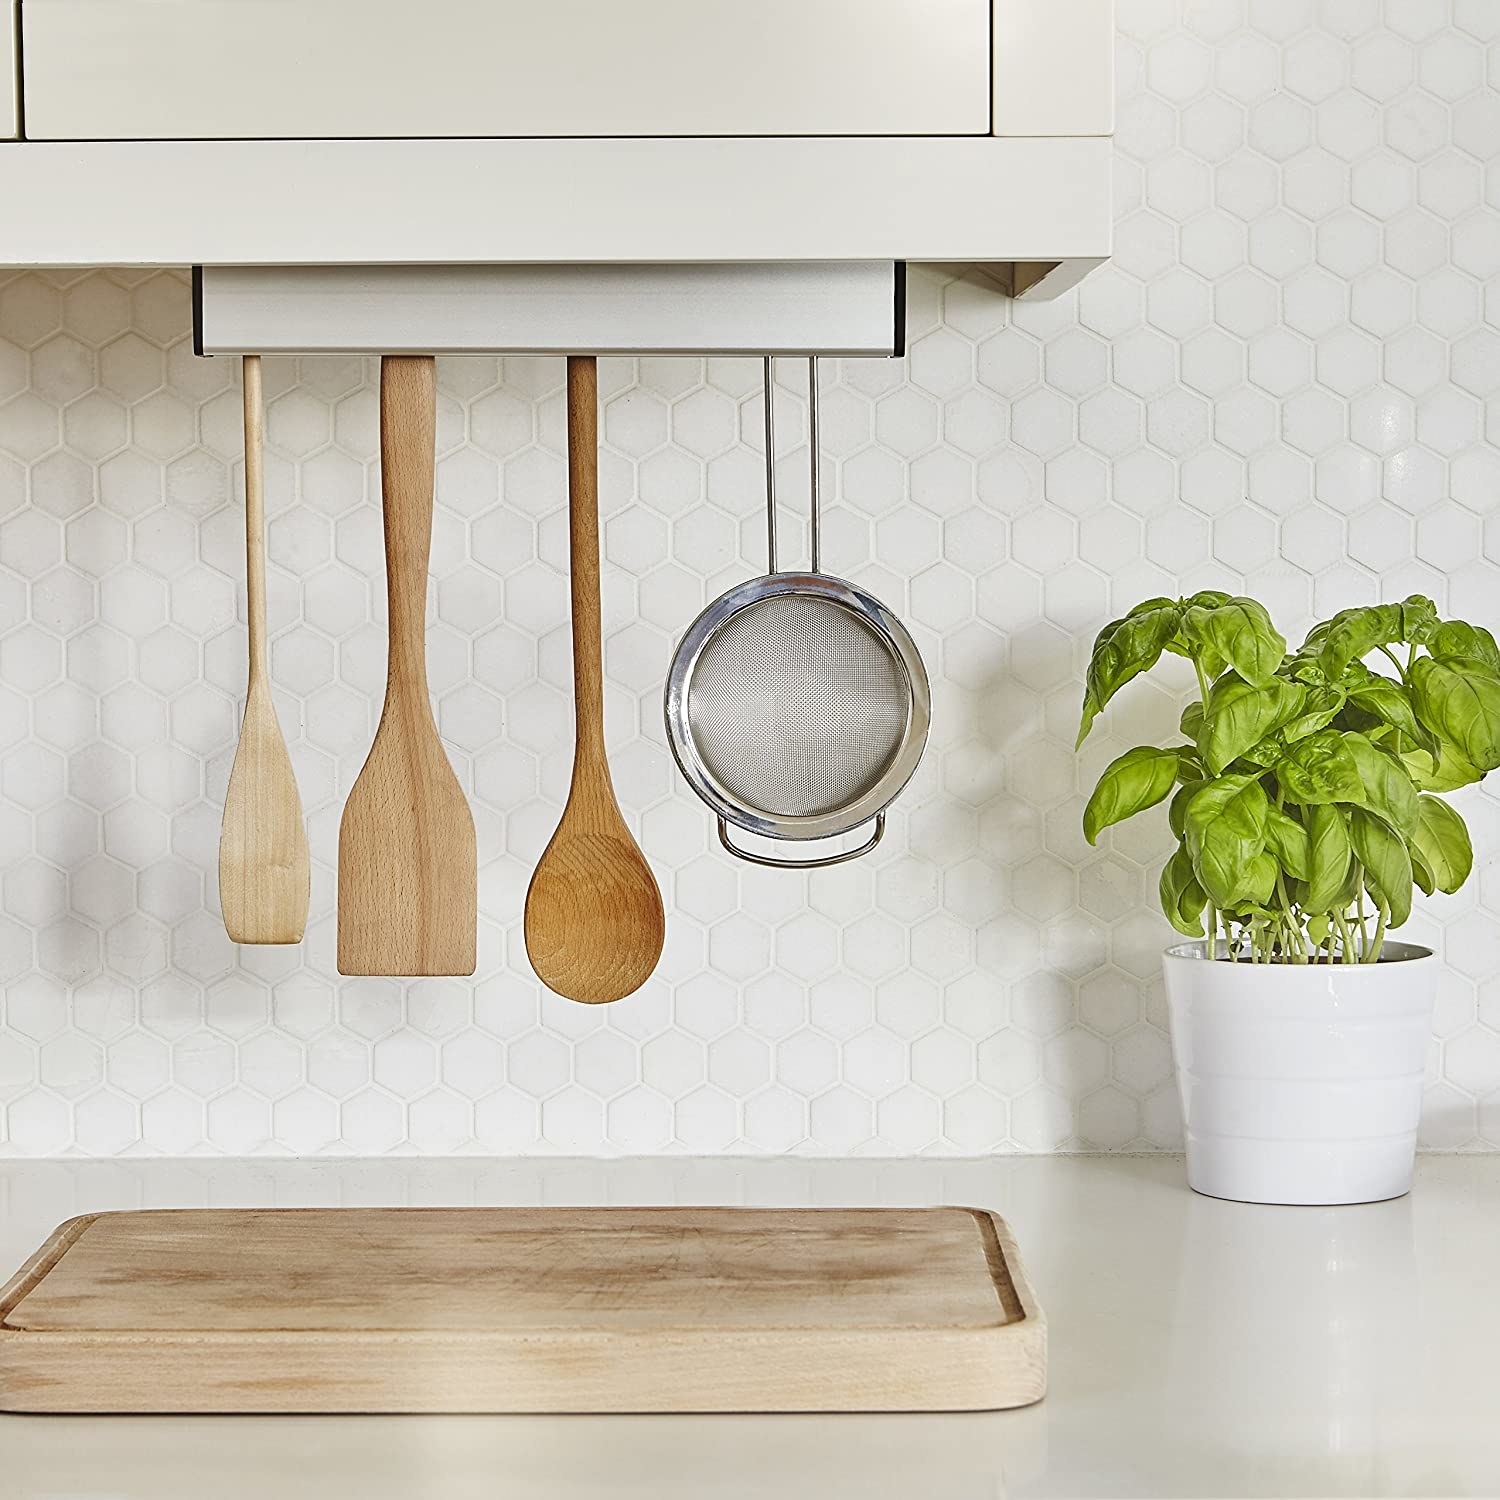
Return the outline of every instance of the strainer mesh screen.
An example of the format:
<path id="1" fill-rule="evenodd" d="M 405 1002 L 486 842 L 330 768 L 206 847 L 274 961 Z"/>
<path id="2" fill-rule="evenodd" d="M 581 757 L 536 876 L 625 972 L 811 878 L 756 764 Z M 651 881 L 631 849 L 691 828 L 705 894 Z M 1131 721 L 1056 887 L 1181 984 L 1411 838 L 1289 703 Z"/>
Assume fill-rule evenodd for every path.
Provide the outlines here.
<path id="1" fill-rule="evenodd" d="M 849 806 L 879 782 L 902 744 L 910 711 L 910 684 L 903 664 L 880 634 L 851 611 L 825 599 L 794 594 L 765 597 L 734 614 L 706 644 L 696 662 L 687 695 L 687 718 L 693 740 L 707 770 L 734 802 L 771 816 L 818 816 Z"/>

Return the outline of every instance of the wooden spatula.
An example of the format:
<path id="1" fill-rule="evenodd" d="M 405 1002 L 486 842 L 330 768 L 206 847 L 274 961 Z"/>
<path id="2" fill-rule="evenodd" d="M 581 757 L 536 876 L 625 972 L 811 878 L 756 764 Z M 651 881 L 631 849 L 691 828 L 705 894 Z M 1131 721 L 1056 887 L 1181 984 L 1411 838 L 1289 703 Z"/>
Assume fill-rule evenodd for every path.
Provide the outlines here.
<path id="1" fill-rule="evenodd" d="M 248 688 L 240 738 L 226 796 L 219 854 L 220 900 L 226 930 L 232 942 L 250 944 L 288 944 L 302 940 L 309 907 L 309 858 L 302 809 L 291 765 L 272 699 L 267 658 L 264 561 L 263 418 L 260 357 L 245 356 L 242 363 L 245 440 L 245 514 L 247 562 Z"/>
<path id="2" fill-rule="evenodd" d="M 388 680 L 383 710 L 369 756 L 347 799 L 340 830 L 338 880 L 338 969 L 346 975 L 468 975 L 476 967 L 477 865 L 474 822 L 463 792 L 439 740 L 430 702 L 426 670 L 425 613 L 434 500 L 435 362 L 431 357 L 384 357 L 381 367 L 381 459 L 389 625 Z"/>
<path id="3" fill-rule="evenodd" d="M 664 914 L 658 886 L 617 805 L 604 744 L 598 523 L 596 362 L 591 356 L 568 359 L 568 412 L 572 629 L 575 706 L 575 753 L 571 788 L 562 819 L 533 876 L 527 895 L 524 927 L 527 950 L 536 973 L 554 992 L 584 1004 L 614 1001 L 634 992 L 653 973 L 664 943 Z"/>

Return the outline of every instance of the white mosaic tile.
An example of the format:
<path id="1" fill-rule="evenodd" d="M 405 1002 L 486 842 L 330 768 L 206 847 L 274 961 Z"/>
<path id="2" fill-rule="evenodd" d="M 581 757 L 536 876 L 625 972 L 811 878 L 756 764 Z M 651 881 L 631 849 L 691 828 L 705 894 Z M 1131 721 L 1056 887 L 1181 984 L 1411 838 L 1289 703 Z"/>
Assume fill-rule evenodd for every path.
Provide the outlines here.
<path id="1" fill-rule="evenodd" d="M 546 996 L 526 968 L 519 924 L 525 884 L 565 796 L 569 739 L 563 384 L 559 360 L 442 360 L 430 655 L 439 726 L 476 810 L 481 862 L 480 970 L 473 981 L 339 980 L 334 969 L 333 872 L 340 807 L 369 743 L 384 667 L 374 361 L 267 360 L 270 607 L 277 698 L 308 813 L 314 864 L 312 924 L 300 950 L 234 950 L 217 920 L 216 841 L 244 681 L 239 393 L 233 363 L 192 358 L 186 281 L 177 273 L 8 274 L 0 290 L 0 1154 L 507 1152 L 963 1153 L 1173 1147 L 1179 1131 L 1156 956 L 1169 931 L 1152 909 L 1162 830 L 1130 826 L 1090 851 L 1077 829 L 1083 788 L 1111 754 L 1172 722 L 1172 692 L 1137 684 L 1076 762 L 1071 747 L 1082 662 L 1097 626 L 1144 595 L 1216 585 L 1259 593 L 1293 633 L 1343 605 L 1420 590 L 1493 624 L 1500 583 L 1500 112 L 1493 9 L 1477 0 L 1401 4 L 1173 6 L 1119 0 L 1116 259 L 1057 304 L 1012 304 L 976 271 L 914 269 L 908 359 L 829 366 L 823 411 L 827 564 L 885 597 L 909 619 L 935 679 L 932 746 L 876 857 L 835 871 L 781 876 L 730 864 L 671 765 L 661 730 L 660 685 L 675 636 L 710 596 L 763 566 L 758 368 L 754 361 L 612 360 L 601 365 L 608 735 L 621 797 L 668 894 L 670 934 L 660 973 L 638 996 L 600 1013 Z M 1424 908 L 1412 925 L 1446 957 L 1424 1135 L 1432 1147 L 1500 1147 L 1500 807 L 1479 788 L 1463 795 L 1483 869 L 1473 888 Z M 778 397 L 788 556 L 803 540 L 805 380 L 789 362 Z"/>

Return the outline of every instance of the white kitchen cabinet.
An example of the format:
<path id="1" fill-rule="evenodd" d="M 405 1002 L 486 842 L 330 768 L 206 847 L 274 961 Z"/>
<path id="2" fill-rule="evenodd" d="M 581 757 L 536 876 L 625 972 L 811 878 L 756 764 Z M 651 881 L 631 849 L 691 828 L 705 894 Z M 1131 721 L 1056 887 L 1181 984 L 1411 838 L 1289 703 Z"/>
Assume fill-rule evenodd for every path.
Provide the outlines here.
<path id="1" fill-rule="evenodd" d="M 36 140 L 424 137 L 594 137 L 934 135 L 988 134 L 991 129 L 991 0 L 420 0 L 23 0 L 27 135 Z"/>
<path id="2" fill-rule="evenodd" d="M 1110 143 L 1107 138 L 1004 140 L 987 137 L 958 139 L 612 140 L 28 143 L 0 150 L 0 203 L 7 206 L 0 265 L 375 264 L 880 260 L 1048 262 L 1108 255 Z"/>
<path id="3" fill-rule="evenodd" d="M 1002 136 L 1099 136 L 1112 134 L 1114 51 L 1113 0 L 993 0 L 993 133 Z"/>
<path id="4" fill-rule="evenodd" d="M 22 60 L 18 98 L 12 65 L 0 70 L 0 130 L 26 137 L 0 153 L 0 265 L 343 265 L 885 261 L 975 262 L 1000 269 L 1017 296 L 1055 296 L 1110 254 L 1113 0 L 0 0 L 0 18 L 20 19 L 0 36 L 0 61 Z"/>
<path id="5" fill-rule="evenodd" d="M 19 19 L 16 0 L 0 0 L 0 139 L 12 139 L 20 134 L 20 101 L 17 39 Z"/>

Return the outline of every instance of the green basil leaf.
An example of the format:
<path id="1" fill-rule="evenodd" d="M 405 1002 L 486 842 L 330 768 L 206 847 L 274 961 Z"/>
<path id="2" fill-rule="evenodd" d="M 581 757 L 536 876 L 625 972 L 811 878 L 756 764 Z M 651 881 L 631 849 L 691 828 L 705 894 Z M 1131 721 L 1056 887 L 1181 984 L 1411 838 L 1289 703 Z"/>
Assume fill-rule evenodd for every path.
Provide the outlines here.
<path id="1" fill-rule="evenodd" d="M 1364 789 L 1357 764 L 1341 733 L 1328 728 L 1305 738 L 1288 748 L 1286 755 L 1273 769 L 1289 800 L 1305 805 L 1339 802 L 1358 802 L 1363 795 Z"/>
<path id="2" fill-rule="evenodd" d="M 1245 884 L 1239 900 L 1246 900 L 1259 907 L 1269 907 L 1275 894 L 1276 882 L 1280 868 L 1274 855 L 1266 850 L 1251 859 L 1247 867 Z"/>
<path id="3" fill-rule="evenodd" d="M 1291 679 L 1309 686 L 1328 686 L 1328 679 L 1316 650 L 1313 635 L 1309 637 L 1294 655 L 1287 658 L 1283 666 L 1283 673 Z"/>
<path id="4" fill-rule="evenodd" d="M 1203 784 L 1188 802 L 1184 819 L 1184 839 L 1199 883 L 1216 906 L 1227 907 L 1242 899 L 1252 875 L 1250 865 L 1264 849 L 1266 820 L 1270 804 L 1256 776 L 1234 773 Z"/>
<path id="5" fill-rule="evenodd" d="M 1345 695 L 1341 688 L 1325 686 L 1312 686 L 1308 690 L 1298 711 L 1278 730 L 1285 743 L 1290 744 L 1308 736 L 1327 726 L 1345 705 Z"/>
<path id="6" fill-rule="evenodd" d="M 1412 595 L 1401 603 L 1361 606 L 1341 611 L 1330 620 L 1314 628 L 1305 641 L 1302 650 L 1316 650 L 1329 679 L 1338 680 L 1350 664 L 1359 662 L 1376 646 L 1426 641 L 1437 628 L 1438 620 L 1434 603 L 1424 596 Z"/>
<path id="7" fill-rule="evenodd" d="M 1185 780 L 1173 797 L 1169 807 L 1169 826 L 1173 836 L 1181 840 L 1185 835 L 1186 809 L 1196 792 L 1208 783 L 1206 779 Z"/>
<path id="8" fill-rule="evenodd" d="M 1168 653 L 1196 662 L 1209 680 L 1216 678 L 1226 669 L 1228 663 L 1216 650 L 1202 642 L 1189 642 L 1179 630 L 1164 648 Z"/>
<path id="9" fill-rule="evenodd" d="M 1309 911 L 1328 911 L 1337 906 L 1348 877 L 1352 853 L 1346 815 L 1341 809 L 1330 804 L 1318 804 L 1307 809 L 1307 827 L 1309 846 L 1309 864 L 1304 905 Z"/>
<path id="10" fill-rule="evenodd" d="M 1196 661 L 1210 681 L 1222 674 L 1228 664 L 1223 655 L 1209 643 L 1200 639 L 1192 640 L 1180 628 L 1166 649 L 1173 654 Z M 1183 608 L 1216 608 L 1228 603 L 1231 596 L 1225 592 L 1214 590 L 1202 590 L 1180 603 Z"/>
<path id="11" fill-rule="evenodd" d="M 1186 608 L 1215 609 L 1231 603 L 1232 597 L 1227 591 L 1214 590 L 1201 590 L 1184 601 Z"/>
<path id="12" fill-rule="evenodd" d="M 1175 747 L 1179 762 L 1177 774 L 1179 782 L 1195 781 L 1205 779 L 1205 773 L 1201 759 L 1195 747 L 1188 745 Z"/>
<path id="13" fill-rule="evenodd" d="M 1311 859 L 1309 834 L 1302 824 L 1274 805 L 1268 811 L 1266 827 L 1266 847 L 1287 873 L 1299 880 L 1308 880 L 1310 873 Z"/>
<path id="14" fill-rule="evenodd" d="M 1428 642 L 1440 626 L 1440 622 L 1434 601 L 1429 597 L 1415 594 L 1407 597 L 1401 604 L 1402 630 L 1401 640 L 1406 643 L 1421 644 Z"/>
<path id="15" fill-rule="evenodd" d="M 1111 762 L 1102 774 L 1084 810 L 1083 827 L 1088 842 L 1093 845 L 1102 830 L 1164 800 L 1176 785 L 1178 758 L 1176 751 L 1144 746 L 1131 749 Z"/>
<path id="16" fill-rule="evenodd" d="M 1396 729 L 1416 745 L 1437 755 L 1439 748 L 1437 737 L 1418 719 L 1407 690 L 1402 684 L 1370 672 L 1359 685 L 1348 689 L 1348 702 L 1373 720 Z"/>
<path id="17" fill-rule="evenodd" d="M 1422 891 L 1424 895 L 1431 896 L 1436 892 L 1436 877 L 1421 851 L 1414 842 L 1409 840 L 1407 846 L 1412 865 L 1413 877 L 1416 887 Z"/>
<path id="18" fill-rule="evenodd" d="M 1264 606 L 1249 598 L 1232 598 L 1210 607 L 1191 603 L 1182 614 L 1181 633 L 1189 645 L 1216 651 L 1249 683 L 1263 685 L 1270 681 L 1281 664 L 1286 652 L 1286 641 L 1276 630 Z"/>
<path id="19" fill-rule="evenodd" d="M 1349 799 L 1376 813 L 1403 835 L 1409 835 L 1415 830 L 1418 814 L 1417 791 L 1404 765 L 1396 756 L 1381 749 L 1360 733 L 1351 731 L 1344 734 L 1344 741 L 1358 769 L 1362 790 L 1361 795 Z"/>
<path id="20" fill-rule="evenodd" d="M 1419 719 L 1443 740 L 1451 742 L 1468 763 L 1484 774 L 1500 765 L 1500 678 L 1468 659 L 1461 665 L 1440 662 L 1428 657 L 1420 657 L 1411 665 L 1410 678 L 1414 705 Z"/>
<path id="21" fill-rule="evenodd" d="M 1237 759 L 1237 763 L 1247 763 L 1263 770 L 1273 769 L 1286 753 L 1287 745 L 1279 730 L 1267 736 L 1241 754 Z"/>
<path id="22" fill-rule="evenodd" d="M 1232 671 L 1219 678 L 1211 687 L 1197 742 L 1209 771 L 1220 775 L 1228 765 L 1299 712 L 1307 696 L 1307 688 L 1275 677 L 1258 687 Z"/>
<path id="23" fill-rule="evenodd" d="M 1440 759 L 1436 761 L 1429 751 L 1420 749 L 1402 752 L 1400 757 L 1420 792 L 1447 793 L 1483 780 L 1484 773 L 1475 768 L 1449 743 L 1440 741 L 1441 750 Z"/>
<path id="24" fill-rule="evenodd" d="M 1146 614 L 1151 614 L 1163 609 L 1176 611 L 1179 606 L 1177 600 L 1166 596 L 1157 596 L 1140 602 L 1127 611 L 1125 618 L 1131 618 Z"/>
<path id="25" fill-rule="evenodd" d="M 1341 690 L 1327 687 L 1312 687 L 1307 690 L 1307 696 L 1302 706 L 1292 718 L 1244 752 L 1241 758 L 1261 767 L 1274 768 L 1285 756 L 1290 745 L 1327 726 L 1343 710 L 1344 700 Z"/>
<path id="26" fill-rule="evenodd" d="M 1365 884 L 1372 896 L 1389 911 L 1389 926 L 1400 927 L 1409 916 L 1412 902 L 1414 878 L 1411 859 L 1404 840 L 1385 820 L 1357 806 L 1350 811 L 1350 835 L 1354 850 L 1363 868 Z"/>
<path id="27" fill-rule="evenodd" d="M 1309 661 L 1321 661 L 1321 652 L 1337 616 L 1332 619 L 1317 623 L 1306 635 L 1301 645 L 1291 657 L 1291 663 L 1300 670 L 1301 665 Z"/>
<path id="28" fill-rule="evenodd" d="M 1337 680 L 1351 663 L 1358 662 L 1377 646 L 1401 642 L 1406 637 L 1402 605 L 1392 603 L 1356 607 L 1338 612 L 1326 626 L 1314 631 L 1306 644 L 1312 644 L 1316 638 L 1323 667 L 1331 680 Z"/>
<path id="29" fill-rule="evenodd" d="M 1193 700 L 1184 707 L 1180 716 L 1179 727 L 1181 733 L 1196 743 L 1199 739 L 1204 717 L 1204 704 L 1198 700 Z"/>
<path id="30" fill-rule="evenodd" d="M 1419 800 L 1419 814 L 1416 829 L 1410 839 L 1414 865 L 1419 861 L 1425 866 L 1430 878 L 1430 885 L 1423 886 L 1429 895 L 1435 889 L 1450 895 L 1460 889 L 1472 872 L 1473 852 L 1469 833 L 1462 817 L 1446 803 L 1436 797 L 1423 795 Z"/>
<path id="31" fill-rule="evenodd" d="M 1163 911 L 1175 929 L 1189 937 L 1204 937 L 1202 914 L 1208 900 L 1194 874 L 1191 861 L 1185 849 L 1179 847 L 1163 868 L 1159 883 L 1159 896 Z"/>
<path id="32" fill-rule="evenodd" d="M 1209 781 L 1199 788 L 1187 808 L 1185 827 L 1189 839 L 1211 825 L 1224 827 L 1234 836 L 1252 841 L 1258 849 L 1263 844 L 1267 814 L 1270 805 L 1258 778 L 1248 774 L 1230 774 Z"/>
<path id="33" fill-rule="evenodd" d="M 1149 607 L 1106 625 L 1096 638 L 1087 673 L 1081 722 L 1076 744 L 1081 745 L 1096 718 L 1116 692 L 1130 680 L 1154 665 L 1178 629 L 1179 609 L 1172 601 L 1148 601 Z"/>
<path id="34" fill-rule="evenodd" d="M 1489 667 L 1491 671 L 1500 674 L 1500 648 L 1489 630 L 1460 621 L 1448 621 L 1439 624 L 1426 643 L 1427 649 L 1434 659 L 1444 662 L 1455 660 L 1476 660 Z"/>
<path id="35" fill-rule="evenodd" d="M 1216 834 L 1202 839 L 1192 854 L 1195 875 L 1214 905 L 1221 908 L 1232 907 L 1240 899 L 1249 861 L 1256 856 L 1235 842 Z"/>

